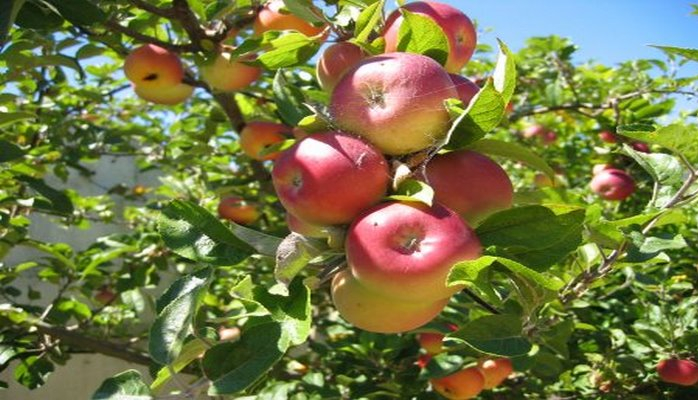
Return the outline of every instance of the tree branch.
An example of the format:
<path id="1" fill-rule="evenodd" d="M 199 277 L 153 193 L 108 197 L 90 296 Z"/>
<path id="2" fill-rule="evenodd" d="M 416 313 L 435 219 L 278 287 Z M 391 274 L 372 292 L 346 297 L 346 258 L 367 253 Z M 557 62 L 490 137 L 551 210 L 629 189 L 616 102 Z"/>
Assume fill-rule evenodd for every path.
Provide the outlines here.
<path id="1" fill-rule="evenodd" d="M 122 25 L 115 20 L 111 19 L 104 22 L 104 26 L 111 30 L 125 35 L 144 43 L 151 43 L 176 53 L 197 51 L 200 47 L 190 44 L 176 45 L 136 31 Z"/>
<path id="2" fill-rule="evenodd" d="M 166 18 L 170 19 L 175 16 L 175 11 L 171 8 L 161 8 L 153 5 L 145 1 L 141 0 L 128 0 L 132 5 L 138 8 L 153 14 Z"/>

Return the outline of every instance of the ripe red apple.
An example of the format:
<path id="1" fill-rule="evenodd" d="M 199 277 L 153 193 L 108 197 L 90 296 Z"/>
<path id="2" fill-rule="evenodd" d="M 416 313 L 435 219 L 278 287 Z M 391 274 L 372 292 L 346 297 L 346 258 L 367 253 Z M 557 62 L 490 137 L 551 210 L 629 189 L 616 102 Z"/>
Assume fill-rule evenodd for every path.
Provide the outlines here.
<path id="1" fill-rule="evenodd" d="M 598 136 L 603 142 L 610 143 L 616 143 L 617 141 L 617 137 L 612 133 L 608 131 L 604 130 L 599 133 Z"/>
<path id="2" fill-rule="evenodd" d="M 316 68 L 316 77 L 321 87 L 327 92 L 331 92 L 344 74 L 349 69 L 367 56 L 365 52 L 359 46 L 349 42 L 339 42 L 330 46 L 323 52 L 318 61 Z"/>
<path id="3" fill-rule="evenodd" d="M 415 364 L 421 369 L 424 369 L 428 365 L 432 358 L 432 356 L 428 354 L 420 354 Z"/>
<path id="4" fill-rule="evenodd" d="M 513 186 L 506 172 L 494 161 L 485 155 L 469 150 L 459 150 L 435 156 L 426 166 L 426 173 L 429 183 L 435 191 L 435 200 L 456 212 L 471 224 L 478 222 L 494 212 L 511 207 L 513 200 Z"/>
<path id="5" fill-rule="evenodd" d="M 194 88 L 195 87 L 182 83 L 170 86 L 154 87 L 143 85 L 144 86 L 135 85 L 134 88 L 135 93 L 141 98 L 150 102 L 163 105 L 173 105 L 178 104 L 184 101 L 192 95 Z"/>
<path id="6" fill-rule="evenodd" d="M 659 362 L 656 368 L 661 380 L 665 382 L 685 386 L 691 386 L 698 383 L 698 365 L 693 361 L 685 359 L 673 359 L 664 359 Z"/>
<path id="7" fill-rule="evenodd" d="M 447 4 L 431 1 L 416 1 L 404 5 L 402 8 L 410 12 L 431 18 L 435 23 L 441 27 L 448 41 L 449 53 L 445 66 L 446 71 L 457 74 L 465 64 L 469 61 L 473 54 L 477 43 L 477 36 L 474 26 L 468 16 L 461 11 Z M 399 10 L 395 10 L 386 20 L 384 33 L 386 53 L 397 51 L 399 31 L 403 18 Z"/>
<path id="8" fill-rule="evenodd" d="M 260 35 L 266 31 L 275 30 L 294 30 L 309 36 L 314 36 L 322 33 L 325 28 L 324 26 L 317 27 L 289 12 L 285 7 L 283 0 L 273 0 L 266 3 L 257 15 L 253 25 L 253 30 L 256 35 Z"/>
<path id="9" fill-rule="evenodd" d="M 484 378 L 484 389 L 491 389 L 501 384 L 513 371 L 512 361 L 507 358 L 494 358 L 492 359 L 482 359 L 478 361 L 477 367 L 483 376 Z"/>
<path id="10" fill-rule="evenodd" d="M 635 184 L 633 178 L 624 171 L 616 169 L 604 169 L 595 175 L 592 179 L 590 185 L 592 191 L 596 193 L 601 197 L 607 200 L 624 200 L 634 193 L 635 189 Z"/>
<path id="11" fill-rule="evenodd" d="M 330 113 L 336 125 L 342 130 L 354 133 L 365 138 L 376 146 L 385 154 L 394 155 L 406 154 L 424 149 L 435 144 L 446 135 L 451 119 L 443 103 L 445 99 L 459 97 L 448 74 L 438 63 L 425 56 L 407 53 L 390 53 L 365 59 L 348 71 L 336 86 L 331 96 Z"/>
<path id="12" fill-rule="evenodd" d="M 247 87 L 261 76 L 262 70 L 257 67 L 251 66 L 241 62 L 246 60 L 236 60 L 230 61 L 230 53 L 221 53 L 211 62 L 200 67 L 200 72 L 203 80 L 206 81 L 211 88 L 221 91 L 233 91 L 240 90 Z"/>
<path id="13" fill-rule="evenodd" d="M 649 147 L 646 143 L 638 142 L 636 142 L 632 144 L 632 148 L 637 151 L 646 153 L 650 153 L 651 151 Z"/>
<path id="14" fill-rule="evenodd" d="M 479 93 L 480 87 L 474 82 L 467 78 L 460 75 L 453 74 L 449 74 L 454 85 L 458 93 L 458 97 L 463 103 L 466 108 L 467 108 L 471 100 Z"/>
<path id="15" fill-rule="evenodd" d="M 401 300 L 390 297 L 381 291 L 373 291 L 367 288 L 354 278 L 350 270 L 343 270 L 334 277 L 332 283 L 332 297 L 334 305 L 342 317 L 356 327 L 372 332 L 383 333 L 399 333 L 415 329 L 429 322 L 439 314 L 448 302 L 448 298 L 426 302 L 413 300 Z"/>
<path id="16" fill-rule="evenodd" d="M 292 147 L 283 152 L 276 161 L 272 174 L 273 185 L 282 204 L 288 211 L 306 222 L 317 225 L 332 225 L 349 223 L 363 210 L 380 201 L 387 189 L 390 179 L 387 162 L 381 153 L 374 147 L 360 138 L 340 132 L 326 132 L 313 134 L 299 141 Z"/>
<path id="17" fill-rule="evenodd" d="M 280 123 L 257 121 L 253 121 L 246 124 L 240 133 L 240 139 L 239 141 L 241 149 L 247 156 L 257 160 L 274 160 L 282 153 L 279 151 L 262 154 L 266 148 L 274 144 L 282 142 L 288 138 L 292 129 Z"/>
<path id="18" fill-rule="evenodd" d="M 219 217 L 225 219 L 244 225 L 252 223 L 258 219 L 260 215 L 259 211 L 256 205 L 248 203 L 243 199 L 237 196 L 229 196 L 220 200 L 217 209 Z"/>
<path id="19" fill-rule="evenodd" d="M 452 400 L 463 400 L 470 399 L 478 395 L 484 389 L 484 378 L 480 372 L 476 367 L 468 367 L 454 374 L 444 377 L 431 379 L 430 381 L 435 391 L 446 398 Z"/>
<path id="20" fill-rule="evenodd" d="M 168 50 L 153 44 L 146 44 L 133 51 L 126 57 L 124 67 L 124 72 L 127 78 L 137 87 L 143 89 L 159 89 L 172 87 L 181 84 L 184 74 L 184 69 L 178 55 Z"/>
<path id="21" fill-rule="evenodd" d="M 446 279 L 451 267 L 459 261 L 470 260 L 480 257 L 481 245 L 471 228 L 458 217 L 454 212 L 437 203 L 430 207 L 422 203 L 412 202 L 390 202 L 377 205 L 365 211 L 355 219 L 348 231 L 345 247 L 348 264 L 353 274 L 366 288 L 392 298 L 410 301 L 432 301 L 449 297 L 460 288 L 446 286 Z"/>

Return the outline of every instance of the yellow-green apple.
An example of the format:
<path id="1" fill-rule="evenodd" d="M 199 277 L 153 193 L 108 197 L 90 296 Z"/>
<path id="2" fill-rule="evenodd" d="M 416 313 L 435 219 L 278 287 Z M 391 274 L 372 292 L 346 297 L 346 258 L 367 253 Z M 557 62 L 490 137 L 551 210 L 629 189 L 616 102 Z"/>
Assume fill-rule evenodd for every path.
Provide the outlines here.
<path id="1" fill-rule="evenodd" d="M 449 74 L 458 94 L 458 98 L 462 101 L 466 108 L 474 96 L 478 94 L 480 87 L 474 82 L 467 78 L 460 75 L 454 74 Z"/>
<path id="2" fill-rule="evenodd" d="M 233 91 L 240 90 L 247 87 L 261 76 L 262 70 L 259 68 L 245 64 L 243 59 L 230 60 L 230 53 L 219 53 L 212 62 L 202 65 L 200 69 L 201 75 L 204 81 L 206 81 L 211 88 L 221 91 Z"/>
<path id="3" fill-rule="evenodd" d="M 665 382 L 685 386 L 692 386 L 698 383 L 698 365 L 692 360 L 671 358 L 662 360 L 658 363 L 656 368 L 661 380 Z"/>
<path id="4" fill-rule="evenodd" d="M 281 153 L 281 151 L 263 152 L 270 146 L 282 142 L 291 136 L 291 128 L 285 125 L 272 122 L 256 121 L 252 121 L 247 123 L 241 131 L 239 142 L 241 150 L 249 157 L 258 160 L 275 160 Z"/>
<path id="5" fill-rule="evenodd" d="M 348 231 L 345 246 L 348 264 L 353 274 L 366 288 L 392 298 L 410 301 L 433 301 L 449 297 L 462 288 L 446 286 L 446 279 L 451 267 L 458 262 L 478 258 L 481 252 L 481 245 L 471 228 L 453 211 L 437 203 L 431 206 L 416 202 L 389 202 L 380 204 L 366 210 L 354 220 Z"/>
<path id="6" fill-rule="evenodd" d="M 383 292 L 370 290 L 362 285 L 358 280 L 354 278 L 349 270 L 343 270 L 334 277 L 332 283 L 332 299 L 337 310 L 346 321 L 357 327 L 371 332 L 384 333 L 399 333 L 415 329 L 429 322 L 439 314 L 448 302 L 448 298 L 426 302 L 422 301 L 396 299 L 385 295 Z"/>
<path id="7" fill-rule="evenodd" d="M 237 196 L 229 196 L 220 200 L 217 209 L 219 217 L 228 220 L 241 224 L 251 224 L 259 218 L 260 214 L 257 206 L 247 202 L 243 199 Z"/>
<path id="8" fill-rule="evenodd" d="M 272 180 L 278 196 L 286 210 L 308 223 L 319 225 L 332 225 L 349 223 L 363 210 L 380 201 L 386 191 L 390 181 L 388 165 L 383 155 L 372 145 L 358 137 L 339 132 L 323 132 L 307 136 L 282 153 L 276 161 L 272 173 Z"/>
<path id="9" fill-rule="evenodd" d="M 513 367 L 510 359 L 506 358 L 493 358 L 491 359 L 482 359 L 478 361 L 477 367 L 483 376 L 484 378 L 484 389 L 491 389 L 501 384 L 513 371 Z"/>
<path id="10" fill-rule="evenodd" d="M 463 400 L 470 399 L 478 395 L 484 389 L 484 378 L 479 370 L 475 367 L 469 367 L 451 375 L 440 378 L 434 378 L 430 380 L 432 386 L 436 392 L 450 400 Z"/>
<path id="11" fill-rule="evenodd" d="M 417 338 L 420 345 L 429 355 L 435 355 L 441 353 L 443 350 L 443 340 L 445 336 L 443 333 L 435 332 L 424 332 L 419 334 Z M 449 330 L 453 331 L 457 330 L 457 326 L 453 324 L 448 324 L 447 326 Z"/>
<path id="12" fill-rule="evenodd" d="M 425 56 L 408 53 L 389 53 L 364 59 L 346 73 L 336 86 L 331 96 L 330 113 L 336 125 L 344 131 L 351 132 L 363 137 L 376 146 L 385 154 L 394 155 L 406 154 L 424 149 L 437 143 L 446 135 L 451 119 L 443 103 L 445 99 L 459 97 L 447 72 L 436 62 Z"/>
<path id="13" fill-rule="evenodd" d="M 449 54 L 445 64 L 446 70 L 453 73 L 458 73 L 465 64 L 469 61 L 473 54 L 477 43 L 477 35 L 471 20 L 461 11 L 447 4 L 430 1 L 417 1 L 406 4 L 401 8 L 412 13 L 431 18 L 443 31 L 448 41 Z M 383 35 L 385 39 L 385 52 L 391 52 L 397 51 L 400 25 L 404 19 L 399 9 L 389 15 L 386 21 Z"/>
<path id="14" fill-rule="evenodd" d="M 633 178 L 624 171 L 616 169 L 605 169 L 594 175 L 590 183 L 591 190 L 604 199 L 609 200 L 624 200 L 634 193 L 635 189 L 635 183 Z"/>
<path id="15" fill-rule="evenodd" d="M 258 35 L 271 30 L 294 30 L 309 36 L 314 36 L 323 32 L 326 26 L 315 26 L 293 14 L 286 10 L 283 0 L 273 0 L 266 3 L 258 13 L 254 22 L 253 27 L 254 33 Z"/>
<path id="16" fill-rule="evenodd" d="M 426 172 L 428 182 L 435 191 L 435 200 L 456 212 L 471 224 L 478 222 L 495 212 L 511 207 L 513 200 L 513 186 L 506 172 L 494 161 L 485 155 L 469 150 L 459 150 L 435 156 L 427 165 Z"/>
<path id="17" fill-rule="evenodd" d="M 184 101 L 192 95 L 194 88 L 195 87 L 182 83 L 170 86 L 156 87 L 134 85 L 134 90 L 137 95 L 143 99 L 156 104 L 167 105 L 173 105 L 178 104 Z"/>
<path id="18" fill-rule="evenodd" d="M 612 133 L 606 130 L 599 132 L 598 136 L 603 142 L 610 143 L 616 143 L 617 141 L 617 137 Z"/>
<path id="19" fill-rule="evenodd" d="M 339 42 L 330 46 L 323 52 L 318 61 L 316 68 L 316 76 L 321 88 L 328 92 L 332 91 L 345 72 L 367 56 L 361 47 L 349 42 Z"/>
<path id="20" fill-rule="evenodd" d="M 178 55 L 168 50 L 153 44 L 146 44 L 131 52 L 126 58 L 124 66 L 124 72 L 127 78 L 137 87 L 144 89 L 168 88 L 173 87 L 181 83 L 184 76 L 184 69 Z"/>
<path id="21" fill-rule="evenodd" d="M 320 238 L 324 238 L 328 236 L 328 233 L 325 227 L 312 224 L 302 220 L 290 213 L 286 213 L 285 220 L 288 227 L 290 231 L 295 232 L 301 235 L 309 237 Z"/>

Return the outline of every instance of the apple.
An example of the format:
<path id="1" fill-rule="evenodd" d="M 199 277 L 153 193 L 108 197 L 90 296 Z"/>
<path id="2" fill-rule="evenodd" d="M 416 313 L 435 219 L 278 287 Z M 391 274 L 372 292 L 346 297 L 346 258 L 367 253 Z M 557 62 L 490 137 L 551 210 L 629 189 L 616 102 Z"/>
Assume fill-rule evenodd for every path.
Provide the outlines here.
<path id="1" fill-rule="evenodd" d="M 624 200 L 634 193 L 635 189 L 635 184 L 633 178 L 624 171 L 616 169 L 605 169 L 593 176 L 590 184 L 591 190 L 604 199 L 609 200 Z"/>
<path id="2" fill-rule="evenodd" d="M 501 384 L 513 371 L 512 361 L 507 358 L 494 358 L 492 359 L 482 359 L 478 361 L 477 367 L 483 376 L 484 378 L 484 389 L 491 389 Z"/>
<path id="3" fill-rule="evenodd" d="M 497 163 L 485 155 L 469 150 L 460 150 L 434 156 L 427 164 L 426 171 L 428 182 L 435 191 L 435 201 L 439 202 L 457 213 L 469 223 L 473 224 L 482 220 L 494 212 L 510 208 L 513 202 L 513 188 L 512 183 L 507 174 Z"/>
<path id="4" fill-rule="evenodd" d="M 430 58 L 418 54 L 402 53 L 389 53 L 367 58 L 356 65 L 345 74 L 334 89 L 331 98 L 329 110 L 336 125 L 342 130 L 359 135 L 375 145 L 385 154 L 398 155 L 419 151 L 437 143 L 446 135 L 452 119 L 443 104 L 447 98 L 457 98 L 458 94 L 448 74 L 440 65 Z"/>
<path id="5" fill-rule="evenodd" d="M 649 146 L 645 143 L 640 142 L 636 142 L 632 144 L 632 148 L 637 151 L 646 153 L 650 153 L 651 150 L 650 150 Z"/>
<path id="6" fill-rule="evenodd" d="M 424 369 L 428 365 L 432 358 L 433 357 L 429 354 L 420 354 L 418 357 L 417 361 L 415 363 L 420 369 Z"/>
<path id="7" fill-rule="evenodd" d="M 557 134 L 552 131 L 548 131 L 543 134 L 540 137 L 543 143 L 543 144 L 548 145 L 552 144 L 557 141 Z"/>
<path id="8" fill-rule="evenodd" d="M 141 98 L 150 102 L 163 105 L 175 105 L 184 101 L 192 95 L 194 88 L 195 87 L 182 83 L 171 86 L 161 87 L 141 86 L 135 85 L 134 88 L 135 93 Z"/>
<path id="9" fill-rule="evenodd" d="M 665 382 L 685 386 L 692 386 L 698 383 L 698 365 L 692 360 L 671 358 L 662 360 L 658 363 L 656 368 L 661 380 Z"/>
<path id="10" fill-rule="evenodd" d="M 447 72 L 458 73 L 465 64 L 469 61 L 473 54 L 477 43 L 477 35 L 472 21 L 461 11 L 447 4 L 430 1 L 417 1 L 406 4 L 401 8 L 412 13 L 431 18 L 436 24 L 440 26 L 448 41 L 449 53 L 445 65 Z M 400 25 L 404 19 L 399 9 L 391 13 L 386 20 L 384 32 L 385 48 L 386 53 L 397 51 Z"/>
<path id="11" fill-rule="evenodd" d="M 124 72 L 127 78 L 137 87 L 144 89 L 160 89 L 172 87 L 180 84 L 184 77 L 184 69 L 178 55 L 168 50 L 153 44 L 146 44 L 133 51 L 126 57 L 124 67 Z"/>
<path id="12" fill-rule="evenodd" d="M 117 299 L 117 294 L 108 286 L 105 285 L 100 287 L 96 294 L 94 295 L 94 299 L 99 303 L 103 305 L 107 305 L 112 303 Z"/>
<path id="13" fill-rule="evenodd" d="M 240 61 L 245 60 L 230 60 L 230 54 L 226 53 L 219 53 L 212 62 L 204 65 L 200 69 L 202 79 L 212 88 L 217 90 L 226 92 L 240 90 L 247 87 L 261 76 L 262 71 L 260 68 L 248 65 Z"/>
<path id="14" fill-rule="evenodd" d="M 308 223 L 318 225 L 332 225 L 349 223 L 363 210 L 380 201 L 386 192 L 390 181 L 390 175 L 387 162 L 382 154 L 376 148 L 360 138 L 342 132 L 326 132 L 309 135 L 282 153 L 276 161 L 272 173 L 272 181 L 280 201 L 286 210 Z"/>
<path id="15" fill-rule="evenodd" d="M 285 220 L 288 227 L 290 231 L 295 232 L 301 235 L 309 237 L 318 238 L 324 238 L 328 236 L 328 233 L 324 227 L 312 224 L 302 220 L 290 213 L 286 213 Z"/>
<path id="16" fill-rule="evenodd" d="M 609 169 L 614 169 L 614 167 L 610 164 L 597 164 L 593 166 L 592 170 L 592 174 L 595 175 L 604 170 Z"/>
<path id="17" fill-rule="evenodd" d="M 458 262 L 478 258 L 481 252 L 481 245 L 471 228 L 449 209 L 437 203 L 432 206 L 417 202 L 389 202 L 378 205 L 366 210 L 354 220 L 347 233 L 345 248 L 348 264 L 354 276 L 367 288 L 393 298 L 408 301 L 433 301 L 449 297 L 462 288 L 446 286 L 446 278 L 452 266 Z"/>
<path id="18" fill-rule="evenodd" d="M 445 335 L 439 332 L 425 332 L 419 334 L 417 338 L 420 345 L 429 355 L 435 355 L 441 353 L 443 350 L 443 340 L 445 337 Z M 457 325 L 449 324 L 447 326 L 449 330 L 454 331 L 458 330 Z"/>
<path id="19" fill-rule="evenodd" d="M 324 31 L 325 26 L 321 26 L 317 27 L 302 19 L 286 10 L 283 0 L 273 0 L 266 3 L 257 15 L 253 25 L 253 30 L 256 35 L 260 35 L 267 31 L 276 30 L 294 30 L 309 36 L 316 36 Z"/>
<path id="20" fill-rule="evenodd" d="M 612 133 L 608 131 L 604 130 L 599 133 L 598 136 L 603 142 L 610 143 L 616 143 L 617 141 L 617 137 Z"/>
<path id="21" fill-rule="evenodd" d="M 474 82 L 467 78 L 460 75 L 454 74 L 449 74 L 450 77 L 456 89 L 458 94 L 458 98 L 462 101 L 465 107 L 467 108 L 471 100 L 479 93 L 480 87 Z"/>
<path id="22" fill-rule="evenodd" d="M 248 156 L 253 159 L 262 161 L 267 160 L 273 160 L 279 157 L 282 151 L 276 151 L 264 154 L 264 150 L 270 146 L 285 141 L 291 133 L 291 128 L 285 125 L 272 122 L 256 121 L 252 121 L 247 123 L 241 131 L 239 141 L 241 150 Z"/>
<path id="23" fill-rule="evenodd" d="M 239 339 L 241 335 L 241 330 L 237 327 L 228 327 L 222 326 L 218 328 L 219 341 L 234 341 Z"/>
<path id="24" fill-rule="evenodd" d="M 547 187 L 553 187 L 554 185 L 554 181 L 546 174 L 541 173 L 537 173 L 534 177 L 534 184 L 535 186 L 540 188 Z"/>
<path id="25" fill-rule="evenodd" d="M 451 375 L 440 378 L 434 378 L 430 380 L 432 386 L 436 392 L 448 399 L 453 400 L 463 400 L 470 399 L 478 395 L 484 389 L 484 378 L 480 371 L 475 367 L 469 367 Z"/>
<path id="26" fill-rule="evenodd" d="M 217 209 L 219 217 L 236 223 L 245 225 L 250 224 L 257 220 L 260 215 L 259 211 L 256 205 L 248 203 L 243 199 L 237 196 L 229 196 L 220 200 Z"/>
<path id="27" fill-rule="evenodd" d="M 522 132 L 522 136 L 525 138 L 532 138 L 544 135 L 548 130 L 546 127 L 540 124 L 534 124 L 527 126 Z"/>
<path id="28" fill-rule="evenodd" d="M 349 42 L 339 42 L 330 46 L 323 52 L 318 61 L 316 68 L 316 76 L 321 88 L 328 92 L 332 92 L 337 83 L 346 72 L 349 69 L 367 56 L 361 47 Z"/>
<path id="29" fill-rule="evenodd" d="M 392 298 L 382 291 L 373 291 L 361 284 L 352 274 L 350 270 L 343 270 L 333 277 L 331 292 L 333 302 L 337 310 L 344 319 L 358 328 L 377 333 L 399 333 L 415 329 L 427 323 L 440 314 L 448 302 L 448 297 L 431 301 L 404 300 Z"/>

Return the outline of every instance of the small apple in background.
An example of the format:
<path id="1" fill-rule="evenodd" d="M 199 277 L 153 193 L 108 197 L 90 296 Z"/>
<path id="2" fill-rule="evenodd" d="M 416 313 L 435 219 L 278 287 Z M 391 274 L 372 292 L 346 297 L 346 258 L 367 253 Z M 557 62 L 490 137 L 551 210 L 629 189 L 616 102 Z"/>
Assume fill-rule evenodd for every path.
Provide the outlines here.
<path id="1" fill-rule="evenodd" d="M 349 223 L 366 208 L 380 201 L 386 192 L 390 181 L 390 175 L 387 162 L 379 150 L 360 138 L 340 132 L 326 132 L 313 134 L 299 141 L 293 146 L 282 153 L 276 161 L 272 173 L 272 181 L 279 199 L 288 212 L 308 223 L 318 225 L 333 225 Z"/>
<path id="2" fill-rule="evenodd" d="M 453 74 L 449 74 L 454 85 L 458 93 L 458 97 L 463 103 L 466 108 L 467 108 L 472 99 L 479 93 L 480 87 L 474 82 L 467 78 L 460 75 Z"/>
<path id="3" fill-rule="evenodd" d="M 241 334 L 241 330 L 237 327 L 229 327 L 221 326 L 218 330 L 219 341 L 234 341 L 240 338 Z"/>
<path id="4" fill-rule="evenodd" d="M 537 173 L 534 177 L 534 185 L 539 188 L 548 187 L 555 187 L 554 180 L 550 178 L 547 174 L 539 173 Z"/>
<path id="5" fill-rule="evenodd" d="M 338 83 L 332 94 L 329 109 L 335 123 L 342 130 L 362 136 L 381 150 L 384 154 L 399 155 L 419 151 L 435 144 L 445 136 L 452 120 L 444 105 L 444 99 L 457 98 L 458 94 L 447 72 L 432 59 L 422 55 L 406 53 L 390 53 L 367 58 L 350 69 Z"/>
<path id="6" fill-rule="evenodd" d="M 420 345 L 429 355 L 435 355 L 441 353 L 443 350 L 443 340 L 446 336 L 442 333 L 436 332 L 425 332 L 419 334 L 417 338 Z M 450 331 L 455 331 L 459 328 L 453 324 L 448 324 L 447 326 Z"/>
<path id="7" fill-rule="evenodd" d="M 614 167 L 610 164 L 597 164 L 593 166 L 592 170 L 592 174 L 595 175 L 604 170 L 609 169 L 614 169 Z"/>
<path id="8" fill-rule="evenodd" d="M 547 132 L 548 132 L 548 129 L 544 126 L 540 124 L 534 124 L 527 126 L 522 132 L 523 137 L 528 139 L 536 137 L 541 136 Z"/>
<path id="9" fill-rule="evenodd" d="M 345 73 L 349 69 L 366 57 L 367 55 L 359 46 L 349 42 L 339 42 L 330 46 L 323 52 L 318 61 L 316 68 L 316 77 L 322 89 L 331 93 L 335 86 Z"/>
<path id="10" fill-rule="evenodd" d="M 142 196 L 146 194 L 148 190 L 149 189 L 145 186 L 141 184 L 137 184 L 133 186 L 132 191 L 131 191 L 134 196 Z"/>
<path id="11" fill-rule="evenodd" d="M 136 85 L 134 87 L 134 91 L 140 98 L 156 104 L 167 105 L 175 105 L 181 103 L 191 96 L 195 88 L 182 82 L 173 86 L 161 87 L 140 86 Z"/>
<path id="12" fill-rule="evenodd" d="M 512 361 L 507 358 L 494 358 L 492 359 L 482 359 L 478 361 L 477 367 L 483 376 L 484 378 L 484 389 L 491 389 L 501 384 L 513 371 Z"/>
<path id="13" fill-rule="evenodd" d="M 212 62 L 201 66 L 200 71 L 202 79 L 213 89 L 226 92 L 240 90 L 247 87 L 261 76 L 262 72 L 260 68 L 248 65 L 242 62 L 246 60 L 241 59 L 230 61 L 230 53 L 219 53 Z"/>
<path id="14" fill-rule="evenodd" d="M 381 291 L 374 291 L 367 288 L 353 276 L 350 270 L 345 269 L 334 276 L 331 290 L 333 302 L 337 310 L 344 319 L 358 328 L 377 333 L 396 333 L 405 332 L 420 327 L 439 315 L 450 299 L 446 298 L 430 301 L 423 301 L 396 299 L 388 296 Z"/>
<path id="15" fill-rule="evenodd" d="M 423 301 L 430 302 L 449 297 L 461 288 L 446 286 L 446 279 L 451 267 L 459 261 L 476 259 L 481 254 L 481 245 L 473 231 L 456 213 L 437 203 L 430 207 L 422 203 L 412 202 L 389 202 L 380 204 L 366 210 L 354 220 L 348 231 L 345 246 L 348 265 L 354 277 L 368 289 L 396 299 L 408 301 Z"/>
<path id="16" fill-rule="evenodd" d="M 415 363 L 420 369 L 424 369 L 428 365 L 432 358 L 432 356 L 428 354 L 420 354 L 418 357 L 417 361 Z"/>
<path id="17" fill-rule="evenodd" d="M 555 143 L 557 140 L 557 134 L 552 131 L 548 131 L 543 134 L 540 137 L 543 144 L 548 145 Z"/>
<path id="18" fill-rule="evenodd" d="M 451 375 L 440 378 L 431 379 L 430 382 L 435 391 L 449 400 L 463 400 L 470 399 L 478 395 L 484 389 L 484 378 L 480 371 L 475 367 L 469 367 Z"/>
<path id="19" fill-rule="evenodd" d="M 591 190 L 604 199 L 609 200 L 624 200 L 634 193 L 635 189 L 635 184 L 633 178 L 624 171 L 616 169 L 605 169 L 595 174 L 590 183 Z"/>
<path id="20" fill-rule="evenodd" d="M 272 160 L 277 159 L 281 152 L 277 151 L 263 154 L 264 150 L 270 146 L 284 141 L 290 137 L 291 129 L 287 126 L 279 123 L 258 121 L 252 121 L 247 123 L 241 131 L 239 141 L 241 149 L 246 155 L 253 159 L 262 161 L 267 160 Z"/>
<path id="21" fill-rule="evenodd" d="M 604 130 L 599 133 L 598 136 L 603 142 L 610 143 L 617 143 L 617 136 L 612 133 L 608 131 Z"/>
<path id="22" fill-rule="evenodd" d="M 470 224 L 474 224 L 482 220 L 494 212 L 510 208 L 513 202 L 513 188 L 512 183 L 507 174 L 497 163 L 485 155 L 469 150 L 460 150 L 437 155 L 428 162 L 426 168 L 426 175 L 429 183 L 435 191 L 435 201 L 439 202 L 457 213 Z"/>
<path id="23" fill-rule="evenodd" d="M 632 144 L 632 148 L 637 151 L 646 153 L 650 153 L 651 151 L 649 147 L 646 143 L 638 142 L 636 142 Z"/>
<path id="24" fill-rule="evenodd" d="M 324 238 L 328 236 L 328 232 L 326 231 L 324 227 L 308 223 L 302 220 L 290 213 L 286 213 L 285 220 L 288 227 L 290 231 L 295 232 L 301 235 L 309 237 L 318 238 Z"/>
<path id="25" fill-rule="evenodd" d="M 416 1 L 403 5 L 402 9 L 417 14 L 431 18 L 437 25 L 441 27 L 448 41 L 449 52 L 445 65 L 447 72 L 458 73 L 465 64 L 469 61 L 473 54 L 477 43 L 477 34 L 471 19 L 461 11 L 447 4 L 431 1 Z M 397 51 L 399 32 L 403 17 L 399 9 L 392 12 L 386 19 L 384 33 L 385 43 L 385 52 L 388 53 Z"/>
<path id="26" fill-rule="evenodd" d="M 256 35 L 260 35 L 267 31 L 276 30 L 294 30 L 309 36 L 314 36 L 323 32 L 325 28 L 324 26 L 317 27 L 302 19 L 286 10 L 283 0 L 273 0 L 266 3 L 257 15 L 253 25 L 253 30 Z"/>
<path id="27" fill-rule="evenodd" d="M 161 89 L 173 87 L 182 83 L 184 76 L 184 69 L 178 55 L 168 50 L 153 44 L 146 44 L 133 51 L 126 57 L 124 65 L 124 72 L 127 78 L 137 87 L 144 89 Z"/>
<path id="28" fill-rule="evenodd" d="M 257 206 L 249 203 L 240 197 L 236 196 L 229 196 L 220 200 L 217 209 L 219 217 L 236 223 L 245 225 L 250 224 L 257 220 L 259 218 L 260 214 Z"/>
<path id="29" fill-rule="evenodd" d="M 107 305 L 112 303 L 117 299 L 117 294 L 108 286 L 105 285 L 100 287 L 98 291 L 95 293 L 94 298 L 97 302 L 103 305 Z"/>
<path id="30" fill-rule="evenodd" d="M 662 360 L 658 363 L 656 368 L 661 380 L 665 382 L 685 386 L 691 386 L 698 383 L 698 365 L 692 360 L 671 358 Z"/>

